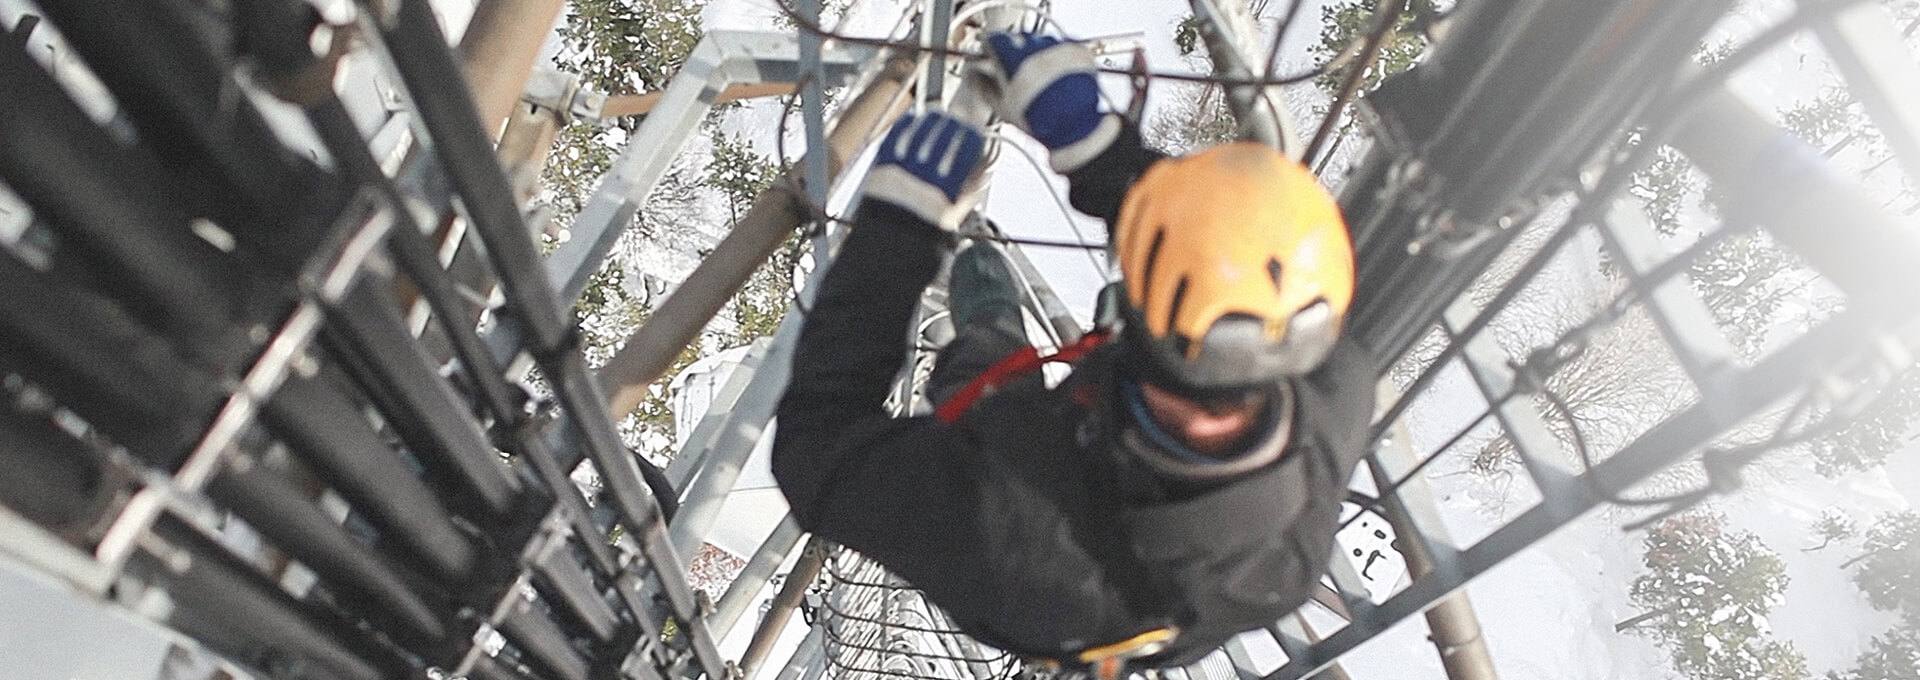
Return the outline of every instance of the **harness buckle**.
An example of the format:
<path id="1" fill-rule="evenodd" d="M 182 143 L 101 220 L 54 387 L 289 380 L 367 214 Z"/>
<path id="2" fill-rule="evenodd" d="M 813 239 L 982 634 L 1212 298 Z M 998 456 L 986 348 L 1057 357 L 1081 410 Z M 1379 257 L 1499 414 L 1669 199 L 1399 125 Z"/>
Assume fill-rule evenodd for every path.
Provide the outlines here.
<path id="1" fill-rule="evenodd" d="M 1178 629 L 1170 626 L 1150 630 L 1121 641 L 1084 650 L 1078 653 L 1067 663 L 1054 659 L 1039 659 L 1035 661 L 1052 671 L 1067 667 L 1084 670 L 1096 680 L 1120 680 L 1125 677 L 1132 661 L 1159 653 L 1167 648 L 1178 635 Z"/>

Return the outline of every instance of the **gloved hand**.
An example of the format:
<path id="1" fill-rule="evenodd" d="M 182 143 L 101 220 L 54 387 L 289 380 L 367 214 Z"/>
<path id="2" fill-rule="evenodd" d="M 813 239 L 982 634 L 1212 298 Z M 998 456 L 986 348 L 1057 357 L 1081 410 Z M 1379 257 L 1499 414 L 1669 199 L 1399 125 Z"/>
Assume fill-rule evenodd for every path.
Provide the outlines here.
<path id="1" fill-rule="evenodd" d="M 985 146 L 985 137 L 978 129 L 943 112 L 931 110 L 918 116 L 909 113 L 898 120 L 882 142 L 864 185 L 864 196 L 898 205 L 942 229 L 954 231 L 980 195 L 969 189 L 970 181 L 977 178 Z"/>
<path id="2" fill-rule="evenodd" d="M 996 68 L 991 73 L 1001 83 L 1001 98 L 997 107 L 999 115 L 1047 146 L 1051 152 L 1051 162 L 1055 170 L 1066 174 L 1086 164 L 1109 146 L 1117 136 L 1121 126 L 1117 114 L 1101 114 L 1093 55 L 1084 45 L 1038 34 L 992 33 L 985 38 Z"/>

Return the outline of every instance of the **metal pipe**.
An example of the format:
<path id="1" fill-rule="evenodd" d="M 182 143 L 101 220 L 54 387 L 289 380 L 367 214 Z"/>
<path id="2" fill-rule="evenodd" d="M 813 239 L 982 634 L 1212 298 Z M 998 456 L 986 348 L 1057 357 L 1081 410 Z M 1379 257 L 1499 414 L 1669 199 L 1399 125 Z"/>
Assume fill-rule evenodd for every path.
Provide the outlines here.
<path id="1" fill-rule="evenodd" d="M 528 660 L 544 675 L 562 680 L 586 680 L 589 664 L 569 643 L 565 635 L 551 620 L 534 609 L 532 603 L 523 599 L 516 602 L 514 608 L 500 623 L 499 630 L 508 640 L 525 653 Z"/>
<path id="2" fill-rule="evenodd" d="M 480 0 L 462 37 L 459 49 L 481 128 L 492 138 L 520 99 L 544 41 L 554 25 L 564 0 Z"/>
<path id="3" fill-rule="evenodd" d="M 1463 4 L 1448 40 L 1435 45 L 1420 67 L 1395 76 L 1368 95 L 1380 142 L 1343 193 L 1355 235 L 1358 282 L 1348 329 L 1384 359 L 1398 356 L 1437 320 L 1438 313 L 1532 216 L 1536 198 L 1602 145 L 1608 144 L 1693 49 L 1699 37 L 1727 5 L 1723 0 L 1676 5 L 1664 15 L 1642 12 L 1640 6 L 1549 0 L 1517 0 L 1503 5 Z"/>
<path id="4" fill-rule="evenodd" d="M 685 581 L 685 566 L 667 538 L 661 508 L 636 457 L 620 441 L 612 421 L 599 410 L 606 402 L 587 367 L 582 352 L 564 350 L 539 357 L 541 367 L 558 396 L 562 407 L 582 436 L 586 451 L 600 472 L 604 485 L 629 532 L 658 578 L 658 584 L 673 617 L 684 631 L 702 672 L 718 678 L 726 671 L 710 631 L 705 626 L 692 590 Z M 655 470 L 650 473 L 660 483 L 665 477 Z"/>
<path id="5" fill-rule="evenodd" d="M 1498 677 L 1493 665 L 1474 610 L 1464 591 L 1460 591 L 1443 599 L 1424 614 L 1430 630 L 1430 641 L 1434 644 L 1449 678 L 1456 680 L 1492 680 Z"/>
<path id="6" fill-rule="evenodd" d="M 516 203 L 526 205 L 541 189 L 540 177 L 563 121 L 563 113 L 539 107 L 522 104 L 508 110 L 506 124 L 497 146 L 499 158 L 512 186 Z"/>
<path id="7" fill-rule="evenodd" d="M 735 577 L 707 619 L 708 626 L 718 639 L 725 639 L 739 620 L 790 553 L 803 533 L 796 520 L 789 513 L 776 526 Z"/>
<path id="8" fill-rule="evenodd" d="M 395 543 L 444 584 L 466 583 L 474 577 L 481 550 L 474 540 L 458 528 L 427 486 L 400 460 L 400 454 L 385 442 L 354 404 L 323 376 L 289 376 L 262 413 L 268 427 L 327 483 L 351 503 L 353 507 L 395 538 Z"/>
<path id="9" fill-rule="evenodd" d="M 1350 675 L 1343 668 L 1337 660 L 1329 664 L 1327 668 L 1313 676 L 1308 680 L 1352 680 Z M 1322 638 L 1312 627 L 1301 612 L 1296 612 L 1295 614 L 1302 630 L 1306 634 L 1308 643 L 1319 643 Z"/>
<path id="10" fill-rule="evenodd" d="M 449 272 L 442 268 L 427 239 L 405 210 L 406 202 L 375 162 L 339 99 L 331 96 L 308 109 L 310 120 L 350 176 L 378 188 L 400 219 L 389 244 L 395 259 L 414 283 L 440 322 L 446 338 L 464 367 L 476 392 L 498 428 L 512 432 L 519 452 L 532 465 L 540 478 L 547 481 L 554 498 L 568 509 L 567 516 L 582 537 L 601 534 L 590 522 L 590 513 L 565 473 L 572 465 L 561 466 L 540 434 L 521 427 L 527 417 L 521 408 L 526 396 L 508 387 L 498 361 L 479 338 Z M 581 541 L 601 573 L 611 573 L 617 566 L 611 550 L 602 540 Z"/>
<path id="11" fill-rule="evenodd" d="M 1229 77 L 1248 78 L 1264 74 L 1264 68 L 1257 73 L 1254 67 L 1256 62 L 1243 47 L 1253 42 L 1257 33 L 1246 4 L 1221 3 L 1217 0 L 1190 0 L 1190 5 L 1216 72 Z M 1248 85 L 1225 86 L 1228 102 L 1238 122 L 1241 138 L 1259 141 L 1295 159 L 1301 159 L 1301 147 L 1297 132 L 1289 114 L 1279 102 L 1279 88 Z"/>
<path id="12" fill-rule="evenodd" d="M 97 449 L 75 438 L 52 421 L 49 414 L 32 414 L 0 406 L 0 468 L 7 472 L 0 475 L 0 502 L 29 520 L 80 546 L 87 528 L 98 521 L 117 490 L 107 471 L 105 455 Z"/>
<path id="13" fill-rule="evenodd" d="M 656 522 L 632 533 L 636 535 L 641 554 L 658 576 L 658 595 L 665 597 L 676 621 L 687 638 L 686 642 L 699 666 L 698 670 L 712 677 L 728 677 L 728 672 L 710 632 L 697 612 L 699 608 L 694 594 L 682 575 L 687 573 L 685 565 L 668 542 L 661 524 Z"/>
<path id="14" fill-rule="evenodd" d="M 324 238 L 332 218 L 349 197 L 325 171 L 284 145 L 247 98 L 235 95 L 239 85 L 231 79 L 233 57 L 202 38 L 205 33 L 177 2 L 122 3 L 116 0 L 65 0 L 41 6 L 70 44 L 114 94 L 123 111 L 171 173 L 183 178 L 171 200 L 197 214 L 210 216 L 239 242 L 236 254 L 256 260 L 266 272 L 295 272 Z"/>
<path id="15" fill-rule="evenodd" d="M 147 148 L 123 146 L 108 138 L 23 49 L 9 40 L 0 42 L 0 108 L 0 129 L 7 130 L 8 143 L 0 146 L 0 179 L 33 208 L 36 216 L 65 238 L 55 264 L 127 303 L 124 307 L 150 326 L 188 341 L 201 356 L 235 361 L 246 343 L 232 331 L 230 318 L 240 307 L 232 291 L 247 289 L 236 263 L 190 231 L 190 217 L 177 202 L 185 187 Z"/>
<path id="16" fill-rule="evenodd" d="M 693 478 L 706 466 L 705 459 L 712 450 L 727 420 L 726 416 L 738 407 L 747 389 L 753 386 L 753 379 L 758 373 L 771 343 L 763 340 L 754 343 L 744 355 L 718 391 L 714 392 L 702 417 L 689 434 L 667 467 L 665 473 L 674 488 L 686 488 Z"/>
<path id="17" fill-rule="evenodd" d="M 474 109 L 458 63 L 452 57 L 427 0 L 398 0 L 390 21 L 378 22 L 384 42 L 407 88 L 437 157 L 453 184 L 497 274 L 509 307 L 506 321 L 515 325 L 528 341 L 533 356 L 570 351 L 571 325 L 562 312 L 569 307 L 559 304 L 494 151 Z"/>
<path id="18" fill-rule="evenodd" d="M 551 600 L 561 604 L 579 620 L 598 641 L 605 642 L 613 638 L 619 623 L 617 615 L 594 586 L 589 572 L 573 558 L 570 550 L 552 550 L 535 565 L 533 575 L 542 592 L 551 595 Z M 595 537 L 585 537 L 584 541 L 594 541 Z"/>
<path id="19" fill-rule="evenodd" d="M 715 95 L 712 104 L 723 104 L 744 99 L 792 95 L 798 92 L 797 83 L 787 82 L 732 83 Z M 601 110 L 602 119 L 646 115 L 659 105 L 666 93 L 659 91 L 640 94 L 609 96 Z"/>
<path id="20" fill-rule="evenodd" d="M 1423 613 L 1430 630 L 1429 639 L 1435 646 L 1450 680 L 1497 680 L 1497 675 L 1466 589 L 1457 589 Z M 1436 563 L 1420 524 L 1416 522 L 1402 494 L 1425 494 L 1424 479 L 1413 483 L 1400 493 L 1382 495 L 1379 507 L 1398 537 L 1421 537 L 1395 541 L 1404 560 L 1410 577 L 1417 580 L 1430 577 L 1436 571 Z M 1403 423 L 1397 423 L 1387 446 L 1401 447 L 1397 454 L 1397 460 L 1413 460 L 1412 440 Z M 1367 465 L 1377 489 L 1395 488 L 1393 473 L 1376 462 Z M 1376 390 L 1384 399 L 1394 391 L 1389 381 L 1382 381 Z M 1409 471 L 1402 474 L 1419 474 Z"/>
<path id="21" fill-rule="evenodd" d="M 516 667 L 509 666 L 494 657 L 481 655 L 477 657 L 468 673 L 468 677 L 474 680 L 537 680 L 524 673 Z"/>
<path id="22" fill-rule="evenodd" d="M 174 606 L 158 616 L 163 622 L 227 657 L 243 664 L 281 669 L 297 680 L 385 680 L 413 676 L 418 670 L 388 648 L 377 645 L 348 623 L 335 619 L 309 603 L 299 601 L 192 527 L 169 515 L 162 515 L 128 566 L 129 574 L 164 590 Z"/>
<path id="23" fill-rule="evenodd" d="M 616 505 L 631 530 L 650 533 L 658 530 L 660 506 L 642 480 L 645 476 L 620 442 L 611 422 L 599 415 L 605 403 L 573 342 L 577 341 L 557 299 L 512 198 L 511 190 L 468 99 L 457 66 L 444 50 L 445 41 L 425 0 L 403 0 L 379 27 L 395 65 L 407 85 L 434 148 L 457 191 L 495 269 L 510 306 L 504 323 L 515 327 L 530 343 L 529 351 L 551 380 L 575 426 L 581 430 L 587 453 L 599 468 Z M 675 612 L 684 621 L 695 621 L 692 594 L 677 574 L 662 579 Z M 715 675 L 721 671 L 717 652 L 701 626 L 690 631 L 704 670 Z M 656 552 L 648 556 L 669 565 L 679 562 L 671 551 L 661 554 L 644 540 L 641 547 Z"/>
<path id="24" fill-rule="evenodd" d="M 548 276 L 561 298 L 572 301 L 581 295 L 592 275 L 599 270 L 621 234 L 632 221 L 650 191 L 692 135 L 717 83 L 724 79 L 720 69 L 727 59 L 716 35 L 709 33 L 696 44 L 663 92 L 657 110 L 647 116 L 634 131 L 627 146 L 604 173 L 594 191 L 576 215 L 571 227 L 572 237 L 552 252 L 546 260 Z"/>
<path id="25" fill-rule="evenodd" d="M 761 441 L 791 374 L 792 354 L 799 337 L 803 319 L 799 314 L 789 314 L 778 326 L 770 349 L 754 372 L 745 392 L 729 412 L 712 414 L 721 419 L 715 436 L 697 474 L 685 491 L 686 501 L 668 530 L 672 545 L 683 554 L 690 554 L 699 548 L 715 523 L 748 458 Z"/>
<path id="26" fill-rule="evenodd" d="M 389 625 L 380 627 L 415 646 L 433 647 L 445 641 L 449 631 L 443 621 L 452 620 L 451 609 L 443 603 L 428 603 L 417 579 L 406 579 L 393 565 L 385 563 L 372 550 L 349 535 L 345 528 L 306 500 L 305 494 L 279 475 L 245 456 L 233 456 L 222 470 L 209 480 L 207 493 L 269 539 L 271 543 L 313 570 L 323 584 L 345 600 L 350 609 Z"/>
<path id="27" fill-rule="evenodd" d="M 826 625 L 823 620 L 811 626 L 808 633 L 794 649 L 775 680 L 805 680 L 818 677 L 819 669 L 827 665 L 825 643 L 825 633 Z"/>
<path id="28" fill-rule="evenodd" d="M 592 274 L 598 269 L 660 178 L 667 172 L 679 149 L 691 139 L 703 113 L 710 109 L 717 94 L 734 78 L 756 77 L 793 81 L 796 58 L 786 56 L 786 49 L 798 50 L 799 38 L 775 34 L 710 30 L 698 43 L 607 172 L 570 227 L 573 237 L 551 253 L 547 261 L 549 276 L 563 299 L 577 299 Z M 875 48 L 837 43 L 831 53 L 832 73 L 839 75 L 859 69 L 865 75 L 863 65 L 874 62 Z M 865 77 L 852 88 L 856 92 L 866 88 Z"/>
<path id="29" fill-rule="evenodd" d="M 523 489 L 493 453 L 493 447 L 477 421 L 444 378 L 440 376 L 399 317 L 384 277 L 368 275 L 331 309 L 325 335 L 334 342 L 336 359 L 350 368 L 363 388 L 376 399 L 388 422 L 399 434 L 414 454 L 460 483 L 458 496 L 465 496 L 489 517 L 502 518 L 513 514 Z"/>
<path id="30" fill-rule="evenodd" d="M 0 364 L 23 376 L 150 465 L 170 470 L 181 462 L 225 398 L 206 373 L 188 368 L 165 342 L 122 315 L 115 304 L 76 287 L 63 285 L 4 251 L 0 256 L 0 329 Z"/>
<path id="31" fill-rule="evenodd" d="M 954 11 L 954 0 L 931 0 L 931 19 L 921 27 L 925 37 L 923 46 L 944 48 L 948 45 Z M 946 86 L 944 82 L 949 60 L 945 55 L 930 55 L 920 97 L 925 101 L 944 101 Z M 807 19 L 818 23 L 819 0 L 812 0 L 802 4 L 803 12 Z"/>
<path id="32" fill-rule="evenodd" d="M 581 447 L 601 474 L 601 478 L 624 522 L 634 529 L 664 524 L 661 508 L 650 486 L 646 484 L 638 463 L 618 437 L 610 421 L 599 412 L 598 405 L 603 402 L 580 354 L 575 352 L 555 354 L 542 364 L 564 411 L 571 415 L 569 420 L 580 436 Z"/>
<path id="33" fill-rule="evenodd" d="M 609 394 L 608 412 L 622 418 L 645 399 L 648 385 L 658 378 L 693 338 L 791 232 L 811 218 L 805 202 L 796 195 L 792 175 L 777 181 L 759 196 L 733 229 L 601 368 L 598 378 Z M 847 104 L 827 141 L 829 175 L 838 175 L 848 161 L 864 147 L 871 133 L 905 107 L 899 96 L 914 73 L 912 59 L 891 59 L 879 78 Z"/>
<path id="34" fill-rule="evenodd" d="M 824 85 L 824 72 L 821 59 L 822 34 L 801 30 L 797 36 L 797 63 L 801 85 L 800 92 L 804 139 L 808 150 L 827 148 Z M 824 206 L 835 172 L 829 157 L 818 153 L 805 153 L 796 165 L 799 172 L 799 186 L 805 192 L 809 205 Z M 799 15 L 817 24 L 821 4 L 820 0 L 798 0 Z M 950 15 L 952 0 L 933 0 L 938 14 L 943 6 Z M 816 244 L 823 243 L 822 234 L 816 237 Z"/>
<path id="35" fill-rule="evenodd" d="M 803 600 L 807 591 L 818 577 L 824 566 L 829 550 L 827 541 L 816 536 L 810 538 L 800 558 L 773 599 L 769 610 L 756 629 L 740 661 L 741 680 L 752 680 L 759 666 L 764 660 L 794 612 Z"/>

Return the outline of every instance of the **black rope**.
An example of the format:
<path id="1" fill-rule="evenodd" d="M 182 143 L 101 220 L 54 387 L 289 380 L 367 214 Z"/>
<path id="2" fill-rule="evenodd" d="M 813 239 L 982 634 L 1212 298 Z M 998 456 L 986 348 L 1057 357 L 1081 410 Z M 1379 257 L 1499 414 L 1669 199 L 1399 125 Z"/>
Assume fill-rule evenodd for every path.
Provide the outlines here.
<path id="1" fill-rule="evenodd" d="M 1744 469 L 1764 455 L 1835 433 L 1851 422 L 1858 415 L 1881 405 L 1898 395 L 1899 390 L 1890 388 L 1894 378 L 1890 373 L 1875 386 L 1856 389 L 1855 395 L 1875 393 L 1872 399 L 1857 399 L 1832 409 L 1818 421 L 1792 433 L 1786 430 L 1798 417 L 1811 410 L 1816 393 L 1809 391 L 1789 412 L 1773 435 L 1764 440 L 1730 447 L 1709 449 L 1700 456 L 1708 480 L 1698 489 L 1661 498 L 1643 499 L 1628 499 L 1622 505 L 1641 506 L 1663 505 L 1667 506 L 1656 514 L 1625 526 L 1628 531 L 1639 530 L 1693 507 L 1711 495 L 1730 492 L 1741 487 L 1744 481 L 1741 476 Z"/>

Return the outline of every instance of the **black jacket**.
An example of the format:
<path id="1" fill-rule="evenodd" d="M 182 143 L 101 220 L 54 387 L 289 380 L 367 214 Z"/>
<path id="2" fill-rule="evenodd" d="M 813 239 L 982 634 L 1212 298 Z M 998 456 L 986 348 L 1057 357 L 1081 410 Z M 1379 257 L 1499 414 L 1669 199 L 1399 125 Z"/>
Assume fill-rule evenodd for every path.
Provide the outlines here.
<path id="1" fill-rule="evenodd" d="M 1158 481 L 1115 444 L 1116 375 L 1128 365 L 1123 348 L 1109 345 L 1075 363 L 1073 375 L 1054 390 L 1027 383 L 988 395 L 951 427 L 929 417 L 891 418 L 881 405 L 906 354 L 908 327 L 923 288 L 938 272 L 946 238 L 935 227 L 888 203 L 865 202 L 804 323 L 788 389 L 779 406 L 773 470 L 802 527 L 872 557 L 924 591 L 970 634 L 994 646 L 1034 657 L 1061 658 L 1171 624 L 1181 631 L 1173 645 L 1143 663 L 1169 665 L 1192 662 L 1239 632 L 1272 623 L 1304 602 L 1327 565 L 1344 484 L 1366 448 L 1374 379 L 1353 343 L 1343 341 L 1323 368 L 1294 383 L 1297 405 L 1290 448 L 1277 463 L 1220 486 L 1156 495 Z M 1129 129 L 1105 154 L 1071 177 L 1076 208 L 1111 221 L 1127 187 L 1157 155 L 1141 147 L 1137 133 Z"/>

